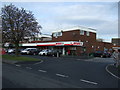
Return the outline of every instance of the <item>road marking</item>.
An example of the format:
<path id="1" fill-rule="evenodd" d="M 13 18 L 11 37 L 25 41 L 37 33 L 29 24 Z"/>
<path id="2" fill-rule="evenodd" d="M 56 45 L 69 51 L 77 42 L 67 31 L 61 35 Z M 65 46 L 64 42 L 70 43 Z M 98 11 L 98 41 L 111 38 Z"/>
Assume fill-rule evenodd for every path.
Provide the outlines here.
<path id="1" fill-rule="evenodd" d="M 99 83 L 89 81 L 87 80 L 80 79 L 80 81 L 81 81 L 92 84 L 97 85 Z"/>
<path id="2" fill-rule="evenodd" d="M 67 77 L 65 78 L 70 77 L 62 74 L 55 74 L 58 76 L 63 77 Z"/>
<path id="3" fill-rule="evenodd" d="M 22 65 L 17 65 L 15 66 L 20 67 Z"/>
<path id="4" fill-rule="evenodd" d="M 38 70 L 38 71 L 43 72 L 48 72 L 43 70 Z"/>
<path id="5" fill-rule="evenodd" d="M 120 79 L 120 78 L 109 71 L 108 68 L 109 65 L 108 65 L 107 65 L 105 69 L 106 69 L 106 71 L 116 78 L 119 79 Z M 110 65 L 114 65 L 115 64 L 110 64 Z"/>
<path id="6" fill-rule="evenodd" d="M 28 69 L 33 69 L 30 67 L 25 67 Z"/>
<path id="7" fill-rule="evenodd" d="M 78 60 L 82 60 L 80 59 L 75 59 Z"/>
<path id="8" fill-rule="evenodd" d="M 41 60 L 41 61 L 34 64 L 32 65 L 36 65 L 39 64 L 43 62 L 43 60 Z"/>

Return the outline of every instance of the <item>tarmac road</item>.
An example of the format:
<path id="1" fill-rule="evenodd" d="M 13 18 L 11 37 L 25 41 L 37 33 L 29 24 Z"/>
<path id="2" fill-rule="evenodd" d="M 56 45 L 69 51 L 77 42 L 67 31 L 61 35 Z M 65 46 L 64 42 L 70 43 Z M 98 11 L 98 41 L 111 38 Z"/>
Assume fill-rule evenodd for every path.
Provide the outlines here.
<path id="1" fill-rule="evenodd" d="M 54 57 L 36 56 L 30 56 L 29 54 L 29 57 L 33 57 L 42 59 L 42 61 L 40 62 L 32 62 L 28 63 L 28 62 L 13 64 L 14 65 L 7 64 L 3 64 L 3 78 L 6 80 L 3 80 L 3 87 L 6 88 L 10 87 L 15 84 L 16 87 L 21 88 L 117 88 L 118 86 L 118 80 L 110 75 L 105 71 L 105 66 L 108 64 L 113 63 L 112 59 L 108 58 L 99 58 L 86 60 L 70 58 L 63 58 L 59 57 L 59 58 Z M 11 86 L 8 82 L 6 85 L 6 81 L 9 80 L 10 84 L 13 83 Z"/>

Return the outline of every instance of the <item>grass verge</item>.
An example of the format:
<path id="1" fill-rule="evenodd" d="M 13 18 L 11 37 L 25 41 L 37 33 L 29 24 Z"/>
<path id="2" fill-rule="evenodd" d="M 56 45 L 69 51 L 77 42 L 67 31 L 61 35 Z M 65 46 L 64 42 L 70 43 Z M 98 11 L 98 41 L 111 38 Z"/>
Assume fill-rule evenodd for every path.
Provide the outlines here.
<path id="1" fill-rule="evenodd" d="M 14 55 L 2 55 L 2 58 L 8 60 L 23 61 L 40 61 L 40 59 L 34 58 L 23 56 L 18 56 L 18 57 Z"/>

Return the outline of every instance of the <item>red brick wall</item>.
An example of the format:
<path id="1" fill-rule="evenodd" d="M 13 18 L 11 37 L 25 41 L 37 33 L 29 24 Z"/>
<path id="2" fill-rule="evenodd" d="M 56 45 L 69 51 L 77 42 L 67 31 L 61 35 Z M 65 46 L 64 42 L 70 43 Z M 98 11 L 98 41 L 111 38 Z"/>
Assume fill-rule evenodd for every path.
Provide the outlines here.
<path id="1" fill-rule="evenodd" d="M 86 32 L 85 31 L 85 35 L 80 35 L 80 31 L 78 30 L 74 30 L 72 31 L 67 31 L 62 33 L 62 36 L 58 36 L 57 38 L 55 37 L 52 38 L 52 41 L 77 41 L 82 40 L 80 41 L 92 40 L 90 39 L 95 40 L 96 40 L 96 33 L 91 33 L 90 31 L 90 36 L 86 36 Z"/>
<path id="2" fill-rule="evenodd" d="M 79 41 L 79 40 L 85 44 L 82 46 L 86 47 L 86 53 L 90 53 L 94 51 L 92 47 L 92 45 L 95 45 L 96 43 L 96 33 L 90 32 L 90 34 L 88 37 L 86 34 L 86 30 L 84 34 L 85 35 L 80 35 L 80 30 L 75 30 L 71 31 L 67 31 L 62 33 L 62 36 L 58 36 L 57 38 L 55 37 L 54 36 L 52 41 Z M 79 52 L 80 52 L 80 48 L 76 51 Z M 78 48 L 78 47 L 77 46 L 77 48 Z"/>

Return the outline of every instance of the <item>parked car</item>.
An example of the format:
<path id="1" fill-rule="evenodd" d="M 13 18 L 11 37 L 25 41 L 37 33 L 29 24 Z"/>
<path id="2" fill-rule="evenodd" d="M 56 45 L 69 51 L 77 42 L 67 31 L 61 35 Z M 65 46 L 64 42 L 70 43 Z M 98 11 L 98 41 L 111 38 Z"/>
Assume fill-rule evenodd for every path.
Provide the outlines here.
<path id="1" fill-rule="evenodd" d="M 29 55 L 27 54 L 32 55 L 37 55 L 39 52 L 40 51 L 36 48 L 27 48 L 23 50 L 22 49 L 21 54 L 26 54 Z"/>
<path id="2" fill-rule="evenodd" d="M 39 55 L 37 54 L 41 51 L 38 49 L 31 49 L 29 52 L 30 55 Z"/>
<path id="3" fill-rule="evenodd" d="M 104 52 L 102 56 L 100 56 L 104 58 L 111 57 L 112 54 L 108 52 Z"/>
<path id="4" fill-rule="evenodd" d="M 45 55 L 43 56 L 48 55 L 49 51 L 50 52 L 52 51 L 50 49 L 46 49 L 41 51 L 40 50 L 39 55 Z"/>
<path id="5" fill-rule="evenodd" d="M 50 50 L 52 51 L 48 52 L 48 56 L 53 56 L 57 57 L 58 55 L 58 57 L 63 53 L 61 51 L 57 50 Z"/>
<path id="6" fill-rule="evenodd" d="M 2 55 L 6 54 L 5 49 L 4 48 L 0 48 L 0 55 Z"/>
<path id="7" fill-rule="evenodd" d="M 103 57 L 101 58 L 111 57 L 111 54 L 107 52 L 101 51 L 95 51 L 97 52 L 93 53 L 93 56 L 96 57 Z"/>
<path id="8" fill-rule="evenodd" d="M 15 53 L 15 49 L 8 49 L 7 52 L 9 54 Z"/>

